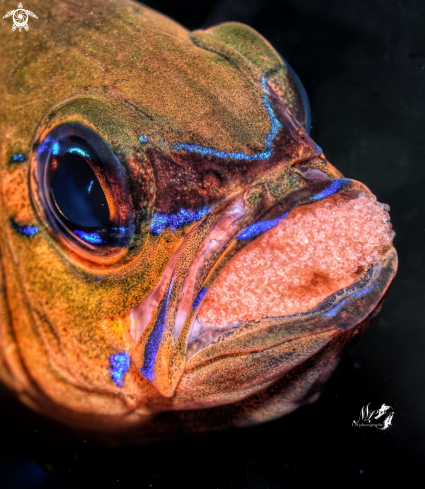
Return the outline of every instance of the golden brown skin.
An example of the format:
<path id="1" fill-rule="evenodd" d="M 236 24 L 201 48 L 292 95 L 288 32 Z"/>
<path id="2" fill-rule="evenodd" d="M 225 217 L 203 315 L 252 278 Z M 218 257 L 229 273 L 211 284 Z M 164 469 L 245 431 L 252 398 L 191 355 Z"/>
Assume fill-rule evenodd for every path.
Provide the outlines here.
<path id="1" fill-rule="evenodd" d="M 260 35 L 248 27 L 233 23 L 190 33 L 171 20 L 130 0 L 78 2 L 39 1 L 30 4 L 39 19 L 33 21 L 29 32 L 12 33 L 7 22 L 0 23 L 0 134 L 0 268 L 0 379 L 30 407 L 81 430 L 94 431 L 116 443 L 144 441 L 166 435 L 253 424 L 275 418 L 316 399 L 347 343 L 365 328 L 381 304 L 397 268 L 395 251 L 391 246 L 383 256 L 382 267 L 364 284 L 316 313 L 297 317 L 275 318 L 244 324 L 229 334 L 221 336 L 194 355 L 186 355 L 193 309 L 176 335 L 175 316 L 183 297 L 182 289 L 206 235 L 235 202 L 241 202 L 245 210 L 225 248 L 211 256 L 196 279 L 192 302 L 203 287 L 208 286 L 237 249 L 236 233 L 277 206 L 295 207 L 308 196 L 328 188 L 330 180 L 305 176 L 313 168 L 333 179 L 342 178 L 301 127 L 305 117 L 299 94 L 280 57 Z M 37 152 L 49 131 L 68 122 L 91 128 L 104 140 L 123 166 L 134 219 L 134 231 L 130 244 L 115 254 L 98 256 L 77 252 L 51 224 L 40 199 L 40 180 L 37 171 Z M 173 148 L 173 144 L 184 142 L 229 153 L 257 154 L 263 152 L 272 121 L 263 98 L 267 99 L 279 123 L 269 157 L 253 161 L 224 158 Z M 150 231 L 153 214 L 175 214 L 181 209 L 196 209 L 209 208 L 202 220 L 155 234 Z M 131 318 L 138 305 L 157 287 L 167 270 L 173 274 L 164 279 L 159 303 L 147 327 L 137 335 L 131 333 Z M 127 351 L 132 363 L 118 386 L 111 374 L 111 355 Z M 16 226 L 38 226 L 39 232 L 30 238 L 18 232 Z M 340 188 L 348 193 L 368 189 L 349 180 Z M 148 353 L 154 338 L 159 338 L 156 354 Z M 5 12 L 16 7 L 13 0 L 2 3 Z M 16 153 L 27 156 L 24 162 L 10 161 Z M 151 376 L 140 373 L 150 363 Z M 143 134 L 149 143 L 138 140 Z"/>

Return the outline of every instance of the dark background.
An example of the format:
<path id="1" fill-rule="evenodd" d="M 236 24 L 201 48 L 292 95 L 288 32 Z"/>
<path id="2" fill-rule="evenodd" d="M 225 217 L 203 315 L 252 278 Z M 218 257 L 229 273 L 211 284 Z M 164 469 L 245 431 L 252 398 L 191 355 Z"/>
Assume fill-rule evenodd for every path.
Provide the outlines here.
<path id="1" fill-rule="evenodd" d="M 382 311 L 357 344 L 350 346 L 319 400 L 279 420 L 253 428 L 205 436 L 195 439 L 114 450 L 94 447 L 59 430 L 4 395 L 0 400 L 0 488 L 66 488 L 153 487 L 276 489 L 314 486 L 375 488 L 381 486 L 415 488 L 425 486 L 425 411 L 424 407 L 425 349 L 424 221 L 425 125 L 425 2 L 421 0 L 402 1 L 390 0 L 220 0 L 216 2 L 191 0 L 147 0 L 148 5 L 173 18 L 189 29 L 205 28 L 227 20 L 241 21 L 255 28 L 269 40 L 294 68 L 305 85 L 312 108 L 312 137 L 324 150 L 327 157 L 345 176 L 361 181 L 374 191 L 380 201 L 390 204 L 400 262 L 399 271 Z M 393 425 L 387 432 L 351 426 L 352 421 L 358 419 L 361 407 L 368 403 L 376 410 L 384 403 L 394 407 Z"/>

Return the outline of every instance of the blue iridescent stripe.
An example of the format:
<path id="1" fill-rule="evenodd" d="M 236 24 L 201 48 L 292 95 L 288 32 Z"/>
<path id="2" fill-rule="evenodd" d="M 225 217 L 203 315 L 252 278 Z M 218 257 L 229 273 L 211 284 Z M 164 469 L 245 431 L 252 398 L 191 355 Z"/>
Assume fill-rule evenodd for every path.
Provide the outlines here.
<path id="1" fill-rule="evenodd" d="M 109 369 L 111 372 L 111 376 L 116 385 L 121 386 L 123 385 L 123 378 L 125 373 L 129 370 L 130 366 L 130 355 L 124 351 L 110 356 L 110 365 Z"/>
<path id="2" fill-rule="evenodd" d="M 55 142 L 53 145 L 52 152 L 53 155 L 58 155 L 60 152 L 60 146 L 59 142 Z"/>
<path id="3" fill-rule="evenodd" d="M 94 244 L 101 244 L 103 241 L 101 237 L 96 233 L 87 233 L 83 231 L 78 230 L 74 230 L 74 233 L 78 235 L 80 238 L 89 243 Z"/>
<path id="4" fill-rule="evenodd" d="M 166 297 L 162 302 L 154 327 L 146 343 L 145 351 L 144 364 L 140 371 L 148 381 L 153 381 L 155 377 L 154 366 L 159 347 L 165 329 L 167 314 L 168 304 L 173 281 L 175 277 L 173 277 L 170 282 Z"/>
<path id="5" fill-rule="evenodd" d="M 244 160 L 248 161 L 263 160 L 270 158 L 273 151 L 272 147 L 272 143 L 276 136 L 279 129 L 282 125 L 277 118 L 267 96 L 263 96 L 262 99 L 264 105 L 270 118 L 271 126 L 269 133 L 264 141 L 265 148 L 262 152 L 252 155 L 242 152 L 233 152 L 227 153 L 217 149 L 194 144 L 186 143 L 182 142 L 171 144 L 172 149 L 187 151 L 200 154 L 204 156 L 214 156 L 220 158 L 228 158 L 238 160 Z M 266 95 L 270 95 L 270 93 L 267 87 L 267 82 L 263 76 L 261 80 L 263 90 Z M 139 138 L 142 143 L 148 142 L 148 138 L 143 135 Z M 161 144 L 167 146 L 166 142 Z"/>
<path id="6" fill-rule="evenodd" d="M 253 238 L 271 229 L 277 225 L 281 220 L 287 217 L 288 213 L 286 213 L 281 216 L 277 218 L 270 220 L 263 221 L 259 221 L 249 226 L 242 231 L 237 237 L 237 239 L 242 240 Z"/>
<path id="7" fill-rule="evenodd" d="M 261 78 L 262 87 L 264 91 L 268 96 L 270 93 L 267 87 L 267 83 L 264 77 Z"/>
<path id="8" fill-rule="evenodd" d="M 333 180 L 328 187 L 327 187 L 316 195 L 310 197 L 310 200 L 320 200 L 330 196 L 338 192 L 345 184 L 350 182 L 350 180 L 348 179 L 336 179 L 338 180 Z"/>
<path id="9" fill-rule="evenodd" d="M 82 149 L 78 147 L 72 147 L 67 150 L 68 153 L 74 154 L 78 154 L 78 155 L 83 157 L 88 158 L 90 157 L 88 153 Z M 56 141 L 53 145 L 52 150 L 52 154 L 55 155 L 59 155 L 60 151 L 60 143 Z"/>
<path id="10" fill-rule="evenodd" d="M 153 235 L 157 235 L 161 233 L 160 232 L 170 226 L 173 232 L 180 227 L 198 221 L 211 209 L 205 206 L 201 210 L 197 211 L 189 209 L 181 209 L 175 214 L 170 215 L 166 214 L 154 214 L 152 219 L 151 226 L 150 230 Z"/>
<path id="11" fill-rule="evenodd" d="M 268 159 L 272 153 L 272 143 L 276 136 L 279 129 L 282 125 L 278 120 L 270 103 L 266 96 L 261 98 L 268 113 L 271 123 L 271 128 L 264 142 L 265 149 L 262 152 L 252 155 L 242 152 L 234 152 L 228 153 L 215 149 L 194 144 L 182 143 L 176 143 L 171 145 L 172 148 L 179 150 L 183 150 L 200 154 L 206 156 L 214 156 L 220 158 L 226 158 L 250 161 Z"/>
<path id="12" fill-rule="evenodd" d="M 207 288 L 205 287 L 203 287 L 198 294 L 192 306 L 194 310 L 198 307 L 204 297 L 207 292 Z"/>
<path id="13" fill-rule="evenodd" d="M 39 228 L 36 226 L 24 225 L 20 225 L 15 222 L 14 219 L 11 219 L 11 223 L 13 228 L 19 233 L 26 236 L 31 237 L 35 235 L 39 232 Z"/>
<path id="14" fill-rule="evenodd" d="M 344 307 L 348 301 L 353 301 L 353 299 L 357 299 L 358 301 L 361 297 L 365 296 L 370 293 L 372 289 L 376 288 L 376 284 L 372 284 L 372 285 L 351 295 L 337 304 L 328 311 L 324 313 L 323 312 L 323 316 L 328 317 L 335 317 L 337 313 L 341 311 Z"/>
<path id="15" fill-rule="evenodd" d="M 46 138 L 38 148 L 38 153 L 40 154 L 49 149 L 50 148 L 51 140 L 48 138 Z"/>
<path id="16" fill-rule="evenodd" d="M 19 162 L 23 162 L 26 161 L 27 158 L 25 154 L 20 153 L 12 156 L 10 161 L 13 163 Z"/>
<path id="17" fill-rule="evenodd" d="M 73 147 L 68 149 L 68 153 L 70 153 L 77 154 L 83 157 L 89 158 L 89 154 L 85 151 L 82 149 L 77 147 Z"/>

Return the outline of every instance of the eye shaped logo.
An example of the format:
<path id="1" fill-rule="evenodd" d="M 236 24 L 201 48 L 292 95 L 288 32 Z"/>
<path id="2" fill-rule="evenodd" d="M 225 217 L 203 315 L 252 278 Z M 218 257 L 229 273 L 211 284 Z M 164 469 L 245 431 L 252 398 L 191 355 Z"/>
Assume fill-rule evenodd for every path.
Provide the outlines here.
<path id="1" fill-rule="evenodd" d="M 27 31 L 29 30 L 28 21 L 29 16 L 38 19 L 38 17 L 32 12 L 28 10 L 23 9 L 23 5 L 19 2 L 18 8 L 7 13 L 3 18 L 7 18 L 12 16 L 13 23 L 12 30 L 13 32 L 18 28 L 20 32 L 23 27 Z"/>

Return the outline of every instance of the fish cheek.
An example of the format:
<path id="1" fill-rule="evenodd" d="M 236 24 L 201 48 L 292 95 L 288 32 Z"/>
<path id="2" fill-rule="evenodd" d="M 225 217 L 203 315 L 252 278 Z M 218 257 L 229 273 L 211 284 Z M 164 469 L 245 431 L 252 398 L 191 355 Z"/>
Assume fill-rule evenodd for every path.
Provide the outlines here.
<path id="1" fill-rule="evenodd" d="M 61 264 L 56 261 L 53 253 L 41 242 L 32 241 L 30 249 L 23 249 L 20 242 L 21 237 L 12 235 L 2 253 L 2 264 L 6 264 L 5 273 L 5 293 L 10 324 L 8 338 L 13 338 L 13 347 L 7 350 L 2 349 L 2 354 L 6 356 L 6 363 L 13 380 L 14 388 L 25 392 L 25 403 L 43 407 L 47 412 L 60 405 L 80 411 L 84 408 L 87 412 L 95 408 L 97 403 L 95 396 L 85 400 L 84 389 L 75 388 L 75 380 L 80 374 L 83 363 L 75 360 L 80 356 L 81 348 L 76 348 L 76 328 L 68 327 L 81 323 L 81 318 L 77 315 L 72 322 L 62 301 L 70 299 L 69 288 L 66 280 L 62 280 L 57 288 L 54 279 L 58 271 L 62 273 Z M 50 273 L 46 274 L 43 264 L 46 259 L 50 261 Z M 19 256 L 19 262 L 14 261 L 15 256 Z"/>

